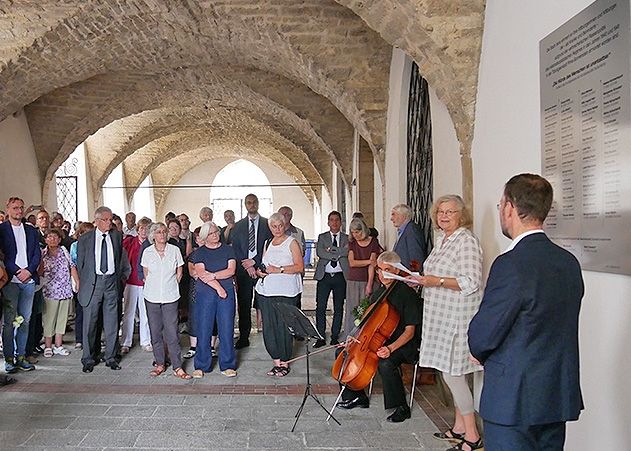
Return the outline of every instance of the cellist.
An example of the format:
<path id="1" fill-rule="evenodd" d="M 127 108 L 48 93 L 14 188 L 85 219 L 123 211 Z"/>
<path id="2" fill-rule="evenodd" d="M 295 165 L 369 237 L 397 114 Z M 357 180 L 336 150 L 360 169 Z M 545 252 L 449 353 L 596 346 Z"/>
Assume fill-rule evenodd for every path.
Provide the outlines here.
<path id="1" fill-rule="evenodd" d="M 393 266 L 401 262 L 400 258 L 395 252 L 387 251 L 379 255 L 377 259 L 377 273 L 381 286 L 371 294 L 370 300 L 375 302 L 392 284 L 396 284 L 388 296 L 388 301 L 396 310 L 400 316 L 399 324 L 390 337 L 376 352 L 379 359 L 378 370 L 383 382 L 384 406 L 386 410 L 395 409 L 386 419 L 391 422 L 402 422 L 411 416 L 399 367 L 403 363 L 413 363 L 417 358 L 420 341 L 420 329 L 422 309 L 417 293 L 405 283 L 384 277 L 384 272 L 396 274 L 400 271 Z M 358 407 L 365 408 L 369 407 L 369 401 L 364 391 L 354 391 L 347 387 L 342 394 L 342 399 L 336 406 L 345 409 L 352 409 Z"/>

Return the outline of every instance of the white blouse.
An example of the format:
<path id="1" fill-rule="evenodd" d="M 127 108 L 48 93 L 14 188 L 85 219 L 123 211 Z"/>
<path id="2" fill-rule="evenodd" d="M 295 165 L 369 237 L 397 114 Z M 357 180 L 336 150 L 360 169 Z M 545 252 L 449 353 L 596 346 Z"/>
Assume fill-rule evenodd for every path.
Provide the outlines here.
<path id="1" fill-rule="evenodd" d="M 141 263 L 142 268 L 148 268 L 149 272 L 145 279 L 143 293 L 144 297 L 148 302 L 157 303 L 168 303 L 177 301 L 180 297 L 176 271 L 178 267 L 183 266 L 184 262 L 180 251 L 178 247 L 171 244 L 167 243 L 165 248 L 164 257 L 160 257 L 154 244 L 143 251 Z"/>

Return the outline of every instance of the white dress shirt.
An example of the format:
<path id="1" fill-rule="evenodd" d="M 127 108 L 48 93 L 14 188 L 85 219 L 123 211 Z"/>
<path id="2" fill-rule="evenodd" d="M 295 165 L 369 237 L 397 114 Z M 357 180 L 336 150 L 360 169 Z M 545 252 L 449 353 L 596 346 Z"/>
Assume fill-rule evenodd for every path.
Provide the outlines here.
<path id="1" fill-rule="evenodd" d="M 332 266 L 330 260 L 325 267 L 325 273 L 329 273 L 331 274 L 341 272 L 343 271 L 341 265 L 338 260 L 336 267 Z M 341 231 L 335 234 L 331 232 L 329 232 L 331 237 L 331 243 L 333 243 L 334 235 L 337 242 L 337 247 L 340 247 L 340 239 Z"/>
<path id="2" fill-rule="evenodd" d="M 112 275 L 115 273 L 115 265 L 113 248 L 113 244 L 110 235 L 109 231 L 104 233 L 97 228 L 95 230 L 95 246 L 94 250 L 95 260 L 95 269 L 97 275 Z M 100 269 L 101 256 L 101 252 L 102 240 L 104 234 L 106 236 L 108 269 L 105 274 L 102 273 Z"/>
<path id="3" fill-rule="evenodd" d="M 23 223 L 18 226 L 11 225 L 14 235 L 17 253 L 16 252 L 15 263 L 18 268 L 26 268 L 28 264 L 26 234 Z M 22 283 L 15 274 L 10 282 L 17 283 Z M 27 283 L 34 281 L 31 279 Z"/>
<path id="4" fill-rule="evenodd" d="M 519 235 L 513 240 L 509 246 L 503 253 L 506 253 L 514 249 L 517 244 L 524 238 L 527 236 L 537 233 L 546 233 L 541 229 L 536 229 L 534 230 L 530 230 L 523 233 Z"/>
<path id="5" fill-rule="evenodd" d="M 254 225 L 255 241 L 254 239 L 255 244 L 255 248 L 254 251 L 249 250 L 249 246 L 248 249 L 248 257 L 249 259 L 253 259 L 257 254 L 258 243 L 257 238 L 258 240 L 258 230 L 260 215 L 257 214 L 255 218 L 252 218 L 249 215 L 247 216 L 248 220 L 248 247 L 249 245 L 249 231 L 252 220 L 253 219 Z"/>

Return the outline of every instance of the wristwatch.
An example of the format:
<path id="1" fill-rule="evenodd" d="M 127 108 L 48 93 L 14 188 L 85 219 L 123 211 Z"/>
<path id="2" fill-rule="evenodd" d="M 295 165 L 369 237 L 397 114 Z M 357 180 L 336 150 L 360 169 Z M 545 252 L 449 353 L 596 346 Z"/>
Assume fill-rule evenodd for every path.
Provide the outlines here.
<path id="1" fill-rule="evenodd" d="M 282 266 L 280 266 L 280 273 L 284 273 L 284 267 Z"/>
<path id="2" fill-rule="evenodd" d="M 440 278 L 439 280 L 441 288 L 442 286 L 443 288 L 445 280 L 444 278 Z"/>

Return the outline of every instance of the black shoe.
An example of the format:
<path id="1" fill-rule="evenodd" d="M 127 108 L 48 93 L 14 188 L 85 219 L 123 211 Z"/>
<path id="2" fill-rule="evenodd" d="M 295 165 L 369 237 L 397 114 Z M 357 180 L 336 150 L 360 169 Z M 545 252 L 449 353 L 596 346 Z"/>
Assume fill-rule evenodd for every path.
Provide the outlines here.
<path id="1" fill-rule="evenodd" d="M 295 340 L 301 342 L 305 340 L 305 338 L 301 336 L 295 336 Z"/>
<path id="2" fill-rule="evenodd" d="M 364 396 L 362 397 L 357 397 L 353 399 L 339 402 L 337 405 L 337 407 L 348 410 L 358 407 L 361 408 L 369 408 L 369 400 Z"/>
<path id="3" fill-rule="evenodd" d="M 85 373 L 92 373 L 94 369 L 94 365 L 91 363 L 85 363 L 87 364 L 83 364 L 83 366 L 82 371 Z"/>
<path id="4" fill-rule="evenodd" d="M 325 345 L 326 344 L 325 340 L 322 340 L 318 339 L 313 346 L 313 348 L 319 348 Z"/>
<path id="5" fill-rule="evenodd" d="M 338 345 L 339 343 L 338 339 L 336 338 L 332 338 L 330 341 L 330 345 Z"/>
<path id="6" fill-rule="evenodd" d="M 106 366 L 110 368 L 112 370 L 121 370 L 122 368 L 115 360 L 108 363 L 106 363 Z"/>
<path id="7" fill-rule="evenodd" d="M 236 350 L 251 346 L 250 345 L 250 343 L 248 339 L 238 339 L 235 344 L 234 346 Z"/>
<path id="8" fill-rule="evenodd" d="M 12 377 L 6 376 L 2 375 L 4 376 L 0 376 L 0 387 L 8 385 L 10 385 L 16 382 L 16 379 Z"/>
<path id="9" fill-rule="evenodd" d="M 387 417 L 388 422 L 393 422 L 395 423 L 402 422 L 411 417 L 411 413 L 409 408 L 406 404 L 406 406 L 401 406 L 397 407 L 393 413 Z"/>

